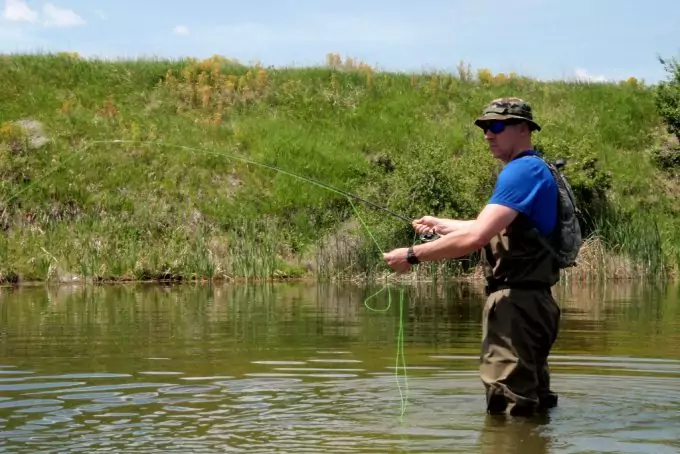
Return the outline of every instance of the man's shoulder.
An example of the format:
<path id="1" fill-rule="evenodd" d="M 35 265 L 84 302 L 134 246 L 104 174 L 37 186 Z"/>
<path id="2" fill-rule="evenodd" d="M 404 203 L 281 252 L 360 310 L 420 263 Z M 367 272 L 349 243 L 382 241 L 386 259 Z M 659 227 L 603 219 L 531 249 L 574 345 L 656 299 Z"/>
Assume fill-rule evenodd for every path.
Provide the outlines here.
<path id="1" fill-rule="evenodd" d="M 549 171 L 546 163 L 542 157 L 536 154 L 530 154 L 528 155 L 519 157 L 508 162 L 504 168 L 505 169 L 511 169 L 515 168 L 524 169 L 544 169 Z"/>
<path id="2" fill-rule="evenodd" d="M 504 205 L 527 216 L 542 233 L 546 234 L 550 232 L 554 226 L 557 205 L 555 201 L 558 193 L 558 186 L 546 162 L 540 156 L 530 155 L 517 158 L 504 166 L 503 170 L 499 176 L 495 190 L 488 203 Z"/>
<path id="3" fill-rule="evenodd" d="M 509 180 L 524 184 L 528 184 L 544 182 L 550 185 L 556 185 L 551 172 L 546 163 L 541 157 L 534 155 L 530 155 L 511 161 L 503 167 L 499 175 L 499 179 Z"/>

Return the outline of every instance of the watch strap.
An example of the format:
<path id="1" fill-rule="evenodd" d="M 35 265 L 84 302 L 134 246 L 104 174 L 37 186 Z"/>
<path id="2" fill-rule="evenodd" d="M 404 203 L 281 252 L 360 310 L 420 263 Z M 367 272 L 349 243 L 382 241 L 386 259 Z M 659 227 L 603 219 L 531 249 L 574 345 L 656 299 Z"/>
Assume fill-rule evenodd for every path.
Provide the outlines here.
<path id="1" fill-rule="evenodd" d="M 420 262 L 420 261 L 415 254 L 414 250 L 412 246 L 408 248 L 407 253 L 407 261 L 408 263 L 413 265 L 421 263 Z"/>

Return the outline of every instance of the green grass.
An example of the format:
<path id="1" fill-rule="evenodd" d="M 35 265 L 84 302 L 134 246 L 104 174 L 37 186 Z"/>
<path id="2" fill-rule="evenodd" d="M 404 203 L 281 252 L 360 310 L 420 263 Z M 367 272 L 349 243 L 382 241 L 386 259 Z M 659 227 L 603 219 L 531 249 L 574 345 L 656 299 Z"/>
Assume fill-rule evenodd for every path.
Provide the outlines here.
<path id="1" fill-rule="evenodd" d="M 374 277 L 387 270 L 377 249 L 358 222 L 346 197 L 316 186 L 230 157 L 235 154 L 309 177 L 360 195 L 410 218 L 427 214 L 456 217 L 473 217 L 490 195 L 500 163 L 493 160 L 473 119 L 491 98 L 512 94 L 531 100 L 543 129 L 535 141 L 549 158 L 567 158 L 567 172 L 588 214 L 588 235 L 596 236 L 606 254 L 621 255 L 648 274 L 674 273 L 680 258 L 680 211 L 674 179 L 654 165 L 653 152 L 661 146 L 663 127 L 649 87 L 637 83 L 587 84 L 468 74 L 397 74 L 374 71 L 365 67 L 324 66 L 298 69 L 268 69 L 248 67 L 221 58 L 205 61 L 183 60 L 93 61 L 65 55 L 14 55 L 0 57 L 0 179 L 0 223 L 4 229 L 0 245 L 0 279 L 15 281 L 84 278 L 99 280 L 144 279 L 266 279 L 310 274 L 320 277 Z M 412 242 L 414 234 L 406 223 L 360 202 L 354 202 L 383 251 Z M 22 119 L 40 120 L 51 142 L 40 148 L 29 148 L 26 136 L 10 123 Z M 448 277 L 468 270 L 457 263 L 428 267 L 421 274 Z M 94 143 L 122 139 L 133 143 Z M 587 271 L 602 274 L 602 266 Z"/>

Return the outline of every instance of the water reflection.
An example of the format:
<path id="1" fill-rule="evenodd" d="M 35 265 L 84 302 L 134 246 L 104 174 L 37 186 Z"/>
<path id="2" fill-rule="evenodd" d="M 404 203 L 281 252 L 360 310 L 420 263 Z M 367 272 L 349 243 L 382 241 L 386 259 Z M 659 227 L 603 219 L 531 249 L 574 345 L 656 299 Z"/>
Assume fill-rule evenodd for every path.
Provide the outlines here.
<path id="1" fill-rule="evenodd" d="M 3 289 L 0 294 L 0 445 L 18 452 L 51 452 L 105 450 L 132 452 L 223 452 L 228 450 L 254 452 L 492 452 L 496 453 L 617 452 L 679 452 L 680 441 L 680 328 L 677 286 L 646 285 L 562 286 L 555 291 L 565 313 L 561 333 L 551 361 L 555 387 L 560 393 L 560 405 L 547 417 L 527 420 L 486 417 L 477 367 L 483 294 L 478 284 L 407 288 L 401 321 L 399 291 L 379 293 L 370 306 L 387 311 L 370 311 L 363 303 L 381 287 L 285 284 L 260 286 L 159 286 L 77 287 Z M 397 332 L 403 321 L 407 377 L 395 372 Z M 403 395 L 407 400 L 406 415 L 398 418 Z"/>
<path id="2" fill-rule="evenodd" d="M 525 453 L 538 454 L 555 452 L 555 441 L 550 430 L 550 415 L 540 415 L 532 418 L 516 418 L 511 420 L 495 416 L 486 416 L 480 437 L 480 452 L 486 454 L 521 454 Z"/>

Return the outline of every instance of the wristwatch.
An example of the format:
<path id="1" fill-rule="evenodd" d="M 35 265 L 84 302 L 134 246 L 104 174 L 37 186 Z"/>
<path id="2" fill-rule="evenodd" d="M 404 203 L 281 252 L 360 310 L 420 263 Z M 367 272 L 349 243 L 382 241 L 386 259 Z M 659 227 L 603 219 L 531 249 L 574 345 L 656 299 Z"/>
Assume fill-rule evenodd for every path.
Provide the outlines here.
<path id="1" fill-rule="evenodd" d="M 413 247 L 409 247 L 407 253 L 407 262 L 410 264 L 414 265 L 420 263 L 420 262 L 416 255 L 415 255 Z"/>

